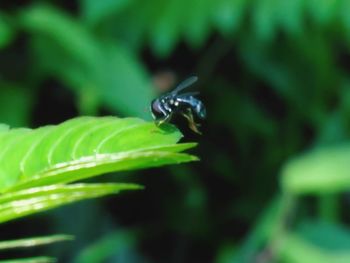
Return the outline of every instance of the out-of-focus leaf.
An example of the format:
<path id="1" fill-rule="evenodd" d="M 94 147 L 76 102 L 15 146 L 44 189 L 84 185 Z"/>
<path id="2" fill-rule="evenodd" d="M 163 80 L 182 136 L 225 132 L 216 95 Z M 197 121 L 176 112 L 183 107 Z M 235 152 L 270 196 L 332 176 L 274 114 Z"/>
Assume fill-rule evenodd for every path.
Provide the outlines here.
<path id="1" fill-rule="evenodd" d="M 32 34 L 39 34 L 49 38 L 56 43 L 59 48 L 75 59 L 88 66 L 92 66 L 91 64 L 99 55 L 100 50 L 90 33 L 76 21 L 74 20 L 66 14 L 58 10 L 51 7 L 43 6 L 34 6 L 23 11 L 19 17 L 22 26 Z"/>
<path id="2" fill-rule="evenodd" d="M 213 13 L 213 8 L 215 8 L 215 1 L 192 0 L 187 2 L 187 7 L 189 11 L 188 14 L 189 14 L 186 20 L 186 24 L 184 28 L 185 33 L 187 41 L 194 47 L 197 48 L 201 46 L 208 37 L 211 30 Z"/>
<path id="3" fill-rule="evenodd" d="M 214 21 L 221 32 L 226 35 L 232 34 L 234 32 L 239 28 L 243 18 L 245 14 L 246 8 L 249 5 L 247 1 L 243 0 L 220 0 L 216 2 L 215 8 L 213 8 L 214 16 Z"/>
<path id="4" fill-rule="evenodd" d="M 287 33 L 294 34 L 298 34 L 302 32 L 303 28 L 304 15 L 305 7 L 304 9 L 305 4 L 305 0 L 295 0 L 291 1 L 285 0 L 283 0 L 278 2 L 278 10 L 279 14 L 278 16 L 281 27 L 284 28 Z"/>
<path id="5" fill-rule="evenodd" d="M 305 2 L 308 8 L 308 10 L 316 24 L 323 26 L 330 22 L 333 17 L 335 17 L 336 11 L 338 10 L 341 0 L 309 0 Z"/>
<path id="6" fill-rule="evenodd" d="M 347 139 L 348 135 L 347 134 L 346 128 L 347 116 L 343 116 L 342 117 L 341 112 L 337 111 L 330 114 L 326 121 L 324 121 L 319 129 L 319 134 L 317 134 L 317 136 L 315 140 L 315 145 L 328 145 L 342 142 Z"/>
<path id="7" fill-rule="evenodd" d="M 156 13 L 156 17 L 153 27 L 150 31 L 150 37 L 151 45 L 155 53 L 159 56 L 163 57 L 169 55 L 174 48 L 177 43 L 180 39 L 181 33 L 183 29 L 187 23 L 186 19 L 187 19 L 188 10 L 184 10 L 183 8 L 189 1 L 181 0 L 171 0 L 167 1 L 153 1 L 159 6 L 160 4 L 161 10 Z"/>
<path id="8" fill-rule="evenodd" d="M 15 32 L 14 31 L 14 30 L 5 19 L 4 14 L 0 13 L 0 49 L 5 47 L 11 42 L 14 37 Z"/>
<path id="9" fill-rule="evenodd" d="M 100 100 L 98 95 L 95 90 L 90 88 L 86 88 L 86 89 L 79 91 L 81 92 L 77 95 L 79 96 L 78 101 L 77 103 L 80 115 L 89 115 L 94 116 L 98 115 L 99 109 Z"/>
<path id="10" fill-rule="evenodd" d="M 347 36 L 348 41 L 350 38 L 350 17 L 348 14 L 347 10 L 349 10 L 350 6 L 350 2 L 346 0 L 342 0 L 341 2 L 340 0 L 339 10 L 338 8 L 338 13 L 336 13 L 340 19 L 340 20 L 344 26 Z"/>
<path id="11" fill-rule="evenodd" d="M 216 258 L 215 263 L 232 263 L 232 260 L 237 252 L 237 246 L 233 244 L 225 244 L 220 246 L 220 250 Z"/>
<path id="12" fill-rule="evenodd" d="M 237 249 L 237 252 L 230 262 L 234 263 L 249 262 L 253 262 L 263 245 L 274 237 L 274 236 L 280 229 L 283 223 L 285 216 L 286 210 L 288 210 L 290 205 L 288 198 L 280 197 L 275 198 L 263 213 L 263 214 L 256 223 L 253 229 L 249 234 L 239 249 Z"/>
<path id="13" fill-rule="evenodd" d="M 0 122 L 8 124 L 13 127 L 19 127 L 28 125 L 29 117 L 31 112 L 31 108 L 33 104 L 33 90 L 28 89 L 18 86 L 14 84 L 0 82 L 0 103 L 1 107 L 0 116 Z"/>
<path id="14" fill-rule="evenodd" d="M 293 100 L 296 90 L 294 82 L 292 78 L 290 70 L 279 60 L 274 58 L 269 51 L 265 49 L 260 45 L 261 43 L 253 39 L 247 39 L 246 41 L 242 41 L 240 49 L 240 54 L 242 58 L 249 68 L 251 70 L 258 76 L 268 83 L 271 88 L 279 95 L 284 98 L 288 100 Z"/>
<path id="15" fill-rule="evenodd" d="M 111 43 L 109 44 L 106 43 L 103 48 L 103 64 L 99 65 L 104 68 L 104 72 L 101 76 L 103 83 L 101 86 L 100 93 L 105 103 L 109 108 L 127 115 L 128 114 L 150 120 L 151 116 L 149 112 L 149 106 L 151 101 L 155 96 L 148 77 L 143 67 L 138 63 L 136 58 L 126 49 Z"/>
<path id="16" fill-rule="evenodd" d="M 42 237 L 33 237 L 21 239 L 13 240 L 0 241 L 0 250 L 10 249 L 14 249 L 26 247 L 31 247 L 45 245 L 58 242 L 66 241 L 70 241 L 74 239 L 74 237 L 70 235 L 64 235 L 60 234 L 62 235 L 54 235 Z"/>
<path id="17" fill-rule="evenodd" d="M 89 93 L 94 92 L 96 97 L 106 104 L 106 106 L 115 112 L 135 116 L 146 118 L 151 118 L 147 110 L 150 102 L 154 97 L 149 78 L 145 70 L 129 50 L 113 42 L 98 40 L 77 22 L 63 13 L 51 8 L 40 6 L 29 9 L 21 15 L 22 25 L 34 36 L 34 50 L 39 62 L 46 72 L 59 78 L 76 91 L 78 95 L 82 95 L 86 89 Z"/>
<path id="18" fill-rule="evenodd" d="M 342 263 L 350 262 L 350 234 L 349 229 L 347 229 L 338 225 L 333 225 L 328 223 L 316 222 L 304 222 L 296 233 L 288 233 L 281 241 L 280 253 L 279 257 L 286 263 L 325 263 L 329 262 Z"/>
<path id="19" fill-rule="evenodd" d="M 130 4 L 133 0 L 106 0 L 102 1 L 88 0 L 81 0 L 80 3 L 81 3 L 82 15 L 85 21 L 90 25 L 95 25 L 102 20 L 111 15 L 116 15 L 124 8 Z"/>
<path id="20" fill-rule="evenodd" d="M 252 20 L 253 18 L 253 29 L 261 40 L 267 41 L 272 39 L 275 35 L 277 30 L 277 22 L 278 12 L 277 5 L 279 1 L 277 0 L 259 0 L 252 5 L 253 9 Z"/>
<path id="21" fill-rule="evenodd" d="M 336 252 L 346 251 L 350 253 L 350 229 L 347 227 L 340 224 L 336 224 L 318 220 L 308 220 L 301 223 L 297 228 L 297 232 L 302 235 L 305 240 L 321 248 L 329 251 Z"/>
<path id="22" fill-rule="evenodd" d="M 350 171 L 349 167 L 350 157 L 350 147 L 349 143 L 344 143 L 343 145 L 328 147 L 322 147 L 314 150 L 290 161 L 283 167 L 281 182 L 283 189 L 294 194 L 307 194 L 311 193 L 315 194 L 330 193 L 334 193 L 348 190 L 350 186 Z"/>
<path id="23" fill-rule="evenodd" d="M 31 188 L 14 192 L 3 194 L 0 197 L 0 223 L 6 222 L 15 219 L 50 209 L 71 203 L 86 199 L 99 197 L 118 193 L 123 190 L 133 190 L 140 189 L 143 187 L 133 184 L 102 183 L 104 184 L 88 184 L 54 185 Z"/>
<path id="24" fill-rule="evenodd" d="M 350 113 L 350 80 L 347 76 L 346 78 L 344 78 L 340 86 L 340 92 L 341 96 L 340 101 L 340 114 L 342 114 L 343 118 L 346 120 Z"/>
<path id="25" fill-rule="evenodd" d="M 326 254 L 319 248 L 307 242 L 301 237 L 294 235 L 290 234 L 284 238 L 283 243 L 284 241 L 284 246 L 279 256 L 284 262 L 289 263 L 321 263 L 336 262 L 340 261 L 334 261 Z"/>
<path id="26" fill-rule="evenodd" d="M 181 133 L 176 129 L 170 126 L 166 126 L 161 129 L 152 122 L 148 122 L 135 118 L 129 118 L 121 119 L 113 117 L 98 118 L 90 117 L 80 117 L 65 122 L 56 126 L 46 126 L 35 130 L 27 129 L 15 129 L 0 133 L 0 169 L 1 173 L 0 184 L 3 192 L 5 188 L 21 189 L 35 186 L 70 182 L 108 172 L 149 167 L 194 160 L 193 156 L 176 152 L 195 146 L 191 144 L 175 144 L 181 137 Z"/>
<path id="27" fill-rule="evenodd" d="M 135 249 L 133 248 L 136 244 L 136 239 L 135 234 L 130 231 L 118 230 L 107 235 L 82 251 L 74 261 L 74 263 L 88 263 L 103 262 L 107 262 L 108 259 L 113 258 L 113 261 L 117 262 L 122 261 L 131 262 L 135 262 L 135 258 L 137 258 Z"/>
<path id="28" fill-rule="evenodd" d="M 116 39 L 120 40 L 120 42 L 125 43 L 128 48 L 136 52 L 143 48 L 146 42 L 146 38 L 150 35 L 152 35 L 154 31 L 156 31 L 155 21 L 163 14 L 163 6 L 169 3 L 169 1 L 152 0 L 148 1 L 134 1 L 122 12 L 116 16 L 111 17 L 108 22 L 102 24 L 104 31 L 107 35 L 112 36 Z M 153 7 L 157 6 L 157 8 Z"/>
<path id="29" fill-rule="evenodd" d="M 0 133 L 3 132 L 5 132 L 9 130 L 10 128 L 10 126 L 6 124 L 0 123 Z"/>

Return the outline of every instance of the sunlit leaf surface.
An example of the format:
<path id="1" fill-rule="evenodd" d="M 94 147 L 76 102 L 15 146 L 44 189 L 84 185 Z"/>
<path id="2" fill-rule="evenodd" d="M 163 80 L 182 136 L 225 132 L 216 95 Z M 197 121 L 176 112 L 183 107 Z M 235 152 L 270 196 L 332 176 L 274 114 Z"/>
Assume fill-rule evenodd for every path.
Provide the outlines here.
<path id="1" fill-rule="evenodd" d="M 46 126 L 35 130 L 27 129 L 14 129 L 0 133 L 0 160 L 0 186 L 3 192 L 15 189 L 23 189 L 35 186 L 70 182 L 80 179 L 97 175 L 108 172 L 159 166 L 172 163 L 177 163 L 195 160 L 195 157 L 178 152 L 195 145 L 193 144 L 176 144 L 182 135 L 174 128 L 167 125 L 168 130 L 160 129 L 153 124 L 136 118 L 129 118 L 121 119 L 113 117 L 96 118 L 92 117 L 82 117 L 67 121 L 57 126 Z"/>
<path id="2" fill-rule="evenodd" d="M 123 190 L 131 190 L 140 189 L 141 186 L 130 184 L 111 184 L 106 183 L 102 184 L 83 184 L 61 185 L 55 185 L 31 188 L 23 190 L 0 195 L 0 223 L 49 209 L 81 200 L 98 197 L 111 194 L 115 194 Z"/>
<path id="3" fill-rule="evenodd" d="M 138 118 L 94 117 L 79 117 L 55 126 L 46 126 L 36 129 L 10 129 L 4 125 L 0 128 L 0 186 L 3 193 L 0 197 L 0 223 L 80 200 L 118 193 L 122 190 L 131 190 L 140 189 L 140 186 L 132 184 L 65 184 L 110 172 L 145 168 L 196 160 L 196 157 L 179 152 L 196 145 L 192 143 L 176 144 L 182 135 L 177 129 L 169 125 L 159 128 L 152 122 L 146 122 Z"/>
<path id="4" fill-rule="evenodd" d="M 31 258 L 16 259 L 10 260 L 3 260 L 0 262 L 5 263 L 53 263 L 58 261 L 54 258 L 50 257 L 33 257 Z"/>
<path id="5" fill-rule="evenodd" d="M 17 248 L 30 247 L 42 245 L 45 245 L 53 243 L 65 241 L 69 241 L 74 239 L 74 237 L 69 235 L 50 235 L 52 236 L 38 237 L 33 237 L 21 239 L 4 241 L 0 241 L 0 250 L 13 249 Z"/>

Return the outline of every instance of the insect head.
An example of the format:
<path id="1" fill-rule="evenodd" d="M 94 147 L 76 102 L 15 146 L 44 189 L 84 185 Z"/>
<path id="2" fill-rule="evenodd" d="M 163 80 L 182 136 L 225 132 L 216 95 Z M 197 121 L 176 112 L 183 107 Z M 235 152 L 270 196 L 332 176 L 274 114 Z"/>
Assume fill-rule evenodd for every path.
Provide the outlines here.
<path id="1" fill-rule="evenodd" d="M 189 128 L 200 135 L 201 133 L 198 128 L 200 125 L 195 122 L 195 118 L 202 119 L 206 118 L 206 110 L 204 105 L 201 100 L 197 99 L 195 96 L 199 94 L 199 92 L 193 92 L 181 93 L 179 92 L 188 87 L 198 80 L 197 76 L 193 76 L 181 82 L 172 92 L 163 95 L 158 98 L 154 99 L 151 103 L 151 109 L 152 115 L 155 120 L 157 125 L 161 125 L 162 123 L 169 122 L 174 114 L 179 114 L 185 117 L 189 124 Z"/>

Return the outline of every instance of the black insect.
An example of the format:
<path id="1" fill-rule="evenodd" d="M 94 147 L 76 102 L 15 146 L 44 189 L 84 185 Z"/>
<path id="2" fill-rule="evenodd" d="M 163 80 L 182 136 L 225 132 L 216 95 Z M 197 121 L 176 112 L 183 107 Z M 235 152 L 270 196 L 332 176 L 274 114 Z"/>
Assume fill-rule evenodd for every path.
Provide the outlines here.
<path id="1" fill-rule="evenodd" d="M 200 125 L 195 122 L 194 116 L 200 119 L 204 119 L 206 116 L 206 110 L 204 104 L 198 99 L 195 96 L 199 94 L 199 92 L 190 92 L 179 94 L 179 92 L 191 85 L 199 79 L 195 76 L 192 76 L 179 84 L 174 90 L 169 93 L 163 95 L 156 99 L 151 102 L 151 110 L 153 117 L 156 121 L 156 125 L 160 125 L 166 122 L 169 122 L 174 114 L 179 114 L 185 117 L 188 121 L 190 129 L 199 134 L 201 134 L 198 128 Z"/>

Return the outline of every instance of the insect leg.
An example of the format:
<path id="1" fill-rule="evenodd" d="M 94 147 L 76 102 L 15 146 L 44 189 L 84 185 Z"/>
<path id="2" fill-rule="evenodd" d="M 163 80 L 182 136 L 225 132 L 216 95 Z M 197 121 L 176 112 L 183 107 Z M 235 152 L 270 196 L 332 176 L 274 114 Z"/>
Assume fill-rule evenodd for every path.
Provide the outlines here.
<path id="1" fill-rule="evenodd" d="M 196 133 L 201 135 L 202 134 L 199 130 L 198 128 L 200 125 L 201 124 L 197 124 L 194 120 L 193 115 L 191 109 L 187 109 L 187 113 L 182 113 L 183 116 L 188 120 L 189 124 L 189 128 Z"/>
<path id="2" fill-rule="evenodd" d="M 159 126 L 169 121 L 170 121 L 170 120 L 172 116 L 172 114 L 169 114 L 167 115 L 163 118 L 155 121 L 156 126 Z"/>

